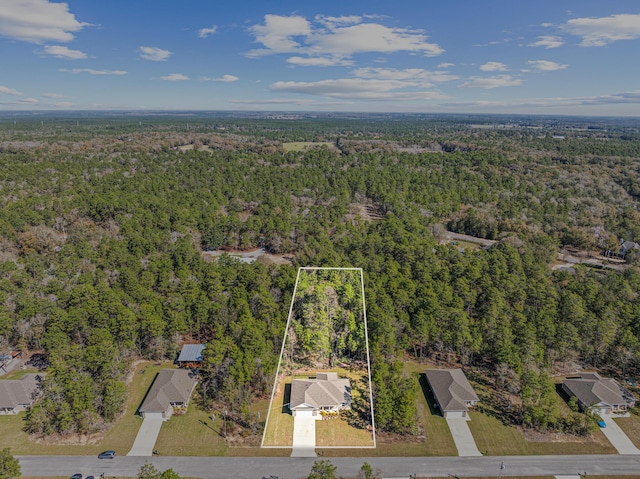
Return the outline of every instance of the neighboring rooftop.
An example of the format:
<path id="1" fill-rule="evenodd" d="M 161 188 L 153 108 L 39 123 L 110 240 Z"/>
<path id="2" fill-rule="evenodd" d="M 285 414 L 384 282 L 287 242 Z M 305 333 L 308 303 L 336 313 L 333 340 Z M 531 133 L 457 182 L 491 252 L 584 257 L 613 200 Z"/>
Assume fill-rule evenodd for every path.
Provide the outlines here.
<path id="1" fill-rule="evenodd" d="M 466 402 L 473 402 L 479 399 L 461 369 L 427 369 L 425 374 L 434 394 L 436 400 L 440 406 L 440 410 L 444 413 L 450 411 L 467 411 L 468 409 Z"/>
<path id="2" fill-rule="evenodd" d="M 0 380 L 0 410 L 5 409 L 12 410 L 17 408 L 22 405 L 31 405 L 41 381 L 41 376 L 37 374 L 26 374 L 22 379 L 16 380 Z"/>
<path id="3" fill-rule="evenodd" d="M 140 413 L 151 412 L 159 412 L 166 411 L 169 406 L 175 404 L 187 404 L 197 381 L 197 374 L 187 369 L 162 369 L 158 374 L 145 399 L 139 410 Z"/>
<path id="4" fill-rule="evenodd" d="M 204 359 L 202 353 L 205 348 L 205 344 L 184 344 L 177 361 L 180 362 L 200 362 Z"/>
<path id="5" fill-rule="evenodd" d="M 568 378 L 563 382 L 563 386 L 583 404 L 587 407 L 600 404 L 610 405 L 611 406 L 632 404 L 635 400 L 631 394 L 615 380 L 610 378 L 603 378 L 597 373 L 583 373 L 577 378 Z"/>

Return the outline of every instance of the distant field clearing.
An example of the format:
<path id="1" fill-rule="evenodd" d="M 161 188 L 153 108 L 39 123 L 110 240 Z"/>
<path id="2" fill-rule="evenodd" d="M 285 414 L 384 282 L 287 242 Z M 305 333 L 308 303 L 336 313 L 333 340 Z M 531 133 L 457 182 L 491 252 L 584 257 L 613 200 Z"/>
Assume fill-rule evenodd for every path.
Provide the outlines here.
<path id="1" fill-rule="evenodd" d="M 317 146 L 326 145 L 330 149 L 336 149 L 333 143 L 329 142 L 290 142 L 288 143 L 283 143 L 283 148 L 287 151 L 303 151 Z"/>

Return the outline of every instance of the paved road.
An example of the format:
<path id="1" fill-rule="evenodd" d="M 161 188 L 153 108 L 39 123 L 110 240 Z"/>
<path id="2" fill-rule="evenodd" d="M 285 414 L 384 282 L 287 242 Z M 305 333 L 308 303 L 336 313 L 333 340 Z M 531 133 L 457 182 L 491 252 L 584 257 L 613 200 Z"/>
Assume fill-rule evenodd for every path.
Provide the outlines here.
<path id="1" fill-rule="evenodd" d="M 587 472 L 589 477 L 605 474 L 639 476 L 640 466 L 640 455 L 576 455 L 570 456 L 515 456 L 451 457 L 329 458 L 336 467 L 338 476 L 356 477 L 363 462 L 368 462 L 374 469 L 379 468 L 383 477 L 407 478 L 411 473 L 420 476 L 447 476 L 447 474 L 475 477 L 480 476 L 497 476 L 502 461 L 506 468 L 501 471 L 503 477 L 522 475 L 570 475 Z M 246 458 L 238 457 L 118 457 L 112 460 L 99 460 L 94 456 L 19 456 L 23 476 L 69 476 L 74 473 L 98 475 L 103 472 L 109 477 L 120 476 L 135 477 L 143 464 L 148 461 L 161 471 L 171 468 L 182 476 L 210 479 L 259 479 L 265 476 L 276 475 L 281 479 L 296 479 L 307 477 L 315 458 L 261 457 Z"/>
<path id="2" fill-rule="evenodd" d="M 458 456 L 482 456 L 482 454 L 477 447 L 468 425 L 468 418 L 448 418 L 446 419 L 458 452 Z"/>

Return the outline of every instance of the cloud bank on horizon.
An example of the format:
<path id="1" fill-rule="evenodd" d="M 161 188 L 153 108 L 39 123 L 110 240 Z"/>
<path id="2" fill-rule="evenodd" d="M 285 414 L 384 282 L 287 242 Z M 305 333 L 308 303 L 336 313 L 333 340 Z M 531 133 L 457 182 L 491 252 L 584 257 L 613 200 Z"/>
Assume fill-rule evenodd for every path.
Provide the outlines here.
<path id="1" fill-rule="evenodd" d="M 636 80 L 640 73 L 640 14 L 636 0 L 623 0 L 608 4 L 598 1 L 541 0 L 534 3 L 501 1 L 492 10 L 473 0 L 462 0 L 454 6 L 398 0 L 392 4 L 357 0 L 347 3 L 330 0 L 319 6 L 284 0 L 276 7 L 252 0 L 234 5 L 218 5 L 214 2 L 195 2 L 197 15 L 170 0 L 159 0 L 155 8 L 121 0 L 94 2 L 46 0 L 1 0 L 0 5 L 0 58 L 4 66 L 0 81 L 0 109 L 225 109 L 459 112 L 624 115 L 640 116 L 640 91 Z"/>

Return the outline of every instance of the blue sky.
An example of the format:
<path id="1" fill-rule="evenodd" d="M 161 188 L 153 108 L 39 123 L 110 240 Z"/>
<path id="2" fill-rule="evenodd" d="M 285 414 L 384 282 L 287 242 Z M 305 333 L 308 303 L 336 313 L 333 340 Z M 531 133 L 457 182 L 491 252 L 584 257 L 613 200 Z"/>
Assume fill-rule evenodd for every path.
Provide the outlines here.
<path id="1" fill-rule="evenodd" d="M 241 110 L 501 113 L 640 116 L 640 3 L 636 0 L 594 1 L 448 0 L 327 0 L 323 1 L 111 0 L 0 0 L 0 110 L 136 109 Z"/>

